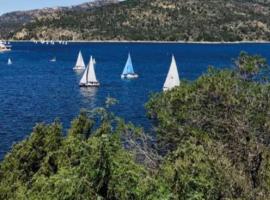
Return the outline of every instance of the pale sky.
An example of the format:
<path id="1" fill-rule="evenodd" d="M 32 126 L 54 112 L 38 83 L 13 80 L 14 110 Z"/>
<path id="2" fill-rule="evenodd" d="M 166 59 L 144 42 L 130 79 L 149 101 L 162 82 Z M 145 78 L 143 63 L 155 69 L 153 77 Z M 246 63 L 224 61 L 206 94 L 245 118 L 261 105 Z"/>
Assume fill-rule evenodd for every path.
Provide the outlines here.
<path id="1" fill-rule="evenodd" d="M 0 0 L 0 15 L 11 11 L 24 10 L 29 10 L 34 9 L 47 7 L 66 6 L 76 5 L 82 3 L 86 2 L 90 2 L 92 0 Z"/>

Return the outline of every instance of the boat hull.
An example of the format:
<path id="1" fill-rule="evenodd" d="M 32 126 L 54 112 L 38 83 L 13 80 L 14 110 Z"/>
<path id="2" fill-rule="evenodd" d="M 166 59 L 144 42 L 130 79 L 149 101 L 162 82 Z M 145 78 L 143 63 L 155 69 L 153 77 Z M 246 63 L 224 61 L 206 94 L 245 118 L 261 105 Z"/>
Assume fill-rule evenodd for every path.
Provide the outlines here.
<path id="1" fill-rule="evenodd" d="M 135 79 L 139 77 L 137 74 L 124 74 L 126 75 L 121 75 L 121 78 L 124 79 Z"/>
<path id="2" fill-rule="evenodd" d="M 74 67 L 73 70 L 85 70 L 85 68 L 79 67 Z"/>
<path id="3" fill-rule="evenodd" d="M 8 52 L 12 50 L 10 49 L 0 49 L 0 53 L 3 52 Z"/>
<path id="4" fill-rule="evenodd" d="M 100 85 L 100 83 L 98 82 L 91 82 L 87 83 L 82 83 L 78 86 L 83 87 L 99 87 Z"/>

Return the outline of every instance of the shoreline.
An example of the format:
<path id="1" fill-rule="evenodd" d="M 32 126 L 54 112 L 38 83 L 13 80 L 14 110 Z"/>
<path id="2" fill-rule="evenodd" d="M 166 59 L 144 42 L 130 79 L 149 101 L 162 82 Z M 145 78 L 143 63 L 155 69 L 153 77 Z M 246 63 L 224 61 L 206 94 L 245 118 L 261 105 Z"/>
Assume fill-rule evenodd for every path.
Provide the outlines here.
<path id="1" fill-rule="evenodd" d="M 130 40 L 71 40 L 67 40 L 68 43 L 137 43 L 162 44 L 270 44 L 270 41 L 255 40 L 253 41 L 234 41 L 230 42 L 224 41 L 156 41 L 140 40 L 136 41 Z M 14 42 L 33 42 L 33 40 L 9 40 L 7 41 Z M 54 41 L 59 41 L 57 40 L 52 40 Z M 51 40 L 47 40 L 50 41 L 52 41 Z"/>

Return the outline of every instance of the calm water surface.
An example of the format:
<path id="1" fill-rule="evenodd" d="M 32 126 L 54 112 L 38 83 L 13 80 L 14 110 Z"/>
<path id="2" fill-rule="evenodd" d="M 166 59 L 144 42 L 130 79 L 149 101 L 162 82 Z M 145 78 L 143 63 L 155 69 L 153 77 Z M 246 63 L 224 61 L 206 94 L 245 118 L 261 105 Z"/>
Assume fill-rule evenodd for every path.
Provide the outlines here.
<path id="1" fill-rule="evenodd" d="M 151 126 L 145 115 L 144 105 L 151 93 L 161 91 L 171 59 L 171 54 L 175 55 L 179 70 L 182 79 L 193 80 L 206 71 L 209 65 L 213 65 L 219 68 L 232 67 L 233 59 L 238 56 L 241 50 L 262 55 L 270 60 L 270 44 L 172 44 L 139 44 L 117 43 L 76 43 L 65 46 L 61 45 L 37 45 L 30 43 L 13 43 L 13 51 L 6 53 L 0 53 L 0 160 L 14 143 L 20 141 L 30 133 L 34 125 L 39 122 L 52 122 L 56 117 L 61 120 L 65 129 L 69 127 L 71 121 L 79 112 L 81 108 L 89 109 L 103 105 L 107 96 L 118 98 L 119 104 L 112 109 L 116 114 L 130 121 L 147 129 Z M 97 77 L 101 83 L 101 87 L 97 89 L 85 89 L 77 87 L 82 74 L 74 72 L 72 69 L 76 61 L 77 55 L 80 49 L 87 63 L 91 54 L 97 59 L 96 70 Z M 125 64 L 129 51 L 131 54 L 134 67 L 140 78 L 132 81 L 124 81 L 119 78 Z M 8 58 L 12 58 L 13 66 L 6 65 Z M 57 62 L 52 63 L 48 60 L 57 57 Z"/>

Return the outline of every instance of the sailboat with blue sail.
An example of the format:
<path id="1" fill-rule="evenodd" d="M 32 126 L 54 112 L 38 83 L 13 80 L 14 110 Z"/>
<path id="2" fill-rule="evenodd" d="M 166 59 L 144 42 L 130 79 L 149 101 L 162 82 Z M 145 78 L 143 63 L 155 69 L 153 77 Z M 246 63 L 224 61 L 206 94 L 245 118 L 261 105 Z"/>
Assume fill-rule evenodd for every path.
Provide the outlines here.
<path id="1" fill-rule="evenodd" d="M 130 54 L 129 53 L 128 58 L 126 64 L 121 76 L 122 79 L 134 79 L 139 77 L 138 74 L 135 73 L 134 70 Z"/>

